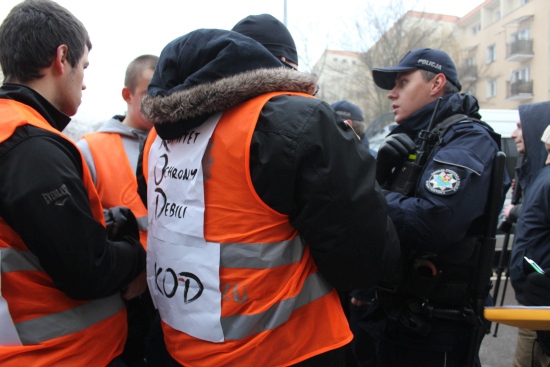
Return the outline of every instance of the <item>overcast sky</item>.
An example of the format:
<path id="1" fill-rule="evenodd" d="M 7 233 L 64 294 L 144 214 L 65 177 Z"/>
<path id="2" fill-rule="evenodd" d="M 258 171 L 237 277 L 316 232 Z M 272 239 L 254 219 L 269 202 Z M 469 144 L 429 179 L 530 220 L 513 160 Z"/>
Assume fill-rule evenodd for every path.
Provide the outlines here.
<path id="1" fill-rule="evenodd" d="M 83 94 L 83 102 L 75 119 L 86 121 L 96 121 L 105 120 L 116 114 L 124 114 L 126 106 L 121 96 L 125 70 L 128 63 L 141 54 L 159 54 L 168 42 L 197 28 L 211 28 L 230 29 L 240 20 L 248 15 L 268 13 L 284 21 L 284 0 L 192 0 L 60 0 L 56 1 L 65 7 L 84 23 L 90 35 L 93 47 L 89 55 L 90 65 L 85 74 L 86 89 Z M 314 63 L 321 55 L 324 49 L 342 49 L 343 28 L 357 21 L 364 0 L 338 0 L 334 1 L 304 0 L 287 0 L 287 18 L 288 26 L 295 39 L 302 64 Z M 484 1 L 482 0 L 406 0 L 416 10 L 462 17 Z M 4 19 L 9 12 L 21 0 L 0 0 L 0 20 Z M 365 0 L 377 3 L 381 0 Z"/>

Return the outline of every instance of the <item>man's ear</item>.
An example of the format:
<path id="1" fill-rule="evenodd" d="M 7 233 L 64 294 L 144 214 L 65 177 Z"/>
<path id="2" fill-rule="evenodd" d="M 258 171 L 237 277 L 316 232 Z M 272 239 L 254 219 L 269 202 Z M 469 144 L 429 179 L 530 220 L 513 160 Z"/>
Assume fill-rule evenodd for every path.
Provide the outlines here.
<path id="1" fill-rule="evenodd" d="M 447 81 L 445 75 L 441 73 L 438 73 L 432 80 L 432 84 L 431 95 L 434 96 L 438 96 L 443 90 Z"/>
<path id="2" fill-rule="evenodd" d="M 131 96 L 132 94 L 129 88 L 125 86 L 122 90 L 122 96 L 124 100 L 128 103 L 132 102 L 131 101 Z"/>
<path id="3" fill-rule="evenodd" d="M 63 45 L 58 46 L 55 59 L 54 60 L 52 64 L 54 68 L 54 70 L 60 74 L 63 74 L 66 70 L 67 65 L 68 61 L 67 62 L 68 52 L 68 46 L 63 44 Z"/>

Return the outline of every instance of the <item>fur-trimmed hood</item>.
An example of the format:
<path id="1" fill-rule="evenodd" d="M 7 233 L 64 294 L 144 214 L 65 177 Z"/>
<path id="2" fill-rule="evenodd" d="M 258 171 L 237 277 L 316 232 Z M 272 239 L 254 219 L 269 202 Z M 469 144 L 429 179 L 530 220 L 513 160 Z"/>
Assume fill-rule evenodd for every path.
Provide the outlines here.
<path id="1" fill-rule="evenodd" d="M 316 89 L 316 77 L 311 74 L 305 74 L 282 66 L 281 62 L 267 51 L 263 46 L 250 38 L 231 31 L 213 30 L 198 30 L 177 39 L 168 44 L 162 52 L 152 80 L 148 88 L 148 93 L 141 102 L 141 111 L 145 119 L 153 123 L 160 137 L 164 139 L 174 139 L 193 128 L 201 124 L 214 113 L 223 111 L 236 106 L 256 96 L 270 92 L 278 91 L 301 92 L 313 95 Z"/>

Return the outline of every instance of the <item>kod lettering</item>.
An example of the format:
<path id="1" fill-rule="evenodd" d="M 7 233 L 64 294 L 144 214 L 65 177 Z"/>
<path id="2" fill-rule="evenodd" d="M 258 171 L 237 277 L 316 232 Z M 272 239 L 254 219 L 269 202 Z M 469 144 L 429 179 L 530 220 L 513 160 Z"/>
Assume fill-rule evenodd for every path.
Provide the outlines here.
<path id="1" fill-rule="evenodd" d="M 177 273 L 172 269 L 168 267 L 165 271 L 162 267 L 157 267 L 157 263 L 155 263 L 155 281 L 156 287 L 162 296 L 169 298 L 173 298 L 177 293 L 179 287 L 183 286 L 183 299 L 185 304 L 188 304 L 197 300 L 202 294 L 204 287 L 201 281 L 195 274 L 188 272 L 181 272 Z M 162 286 L 159 282 L 162 275 Z"/>

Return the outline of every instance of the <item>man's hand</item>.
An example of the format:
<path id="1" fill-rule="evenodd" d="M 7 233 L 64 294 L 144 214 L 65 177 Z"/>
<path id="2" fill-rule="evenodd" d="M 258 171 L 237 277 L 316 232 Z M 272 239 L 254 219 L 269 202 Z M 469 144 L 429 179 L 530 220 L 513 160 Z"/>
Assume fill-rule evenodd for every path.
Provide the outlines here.
<path id="1" fill-rule="evenodd" d="M 508 219 L 509 218 L 511 209 L 514 208 L 515 205 L 511 204 L 509 204 L 505 206 L 503 210 L 502 216 Z"/>
<path id="2" fill-rule="evenodd" d="M 540 274 L 537 272 L 530 273 L 527 277 L 524 286 L 524 295 L 529 305 L 536 306 L 550 306 L 550 278 L 547 274 L 550 274 L 550 268 L 545 270 L 545 274 Z"/>
<path id="3" fill-rule="evenodd" d="M 104 209 L 104 216 L 109 240 L 118 241 L 123 240 L 125 236 L 129 236 L 139 241 L 139 231 L 137 221 L 134 215 L 130 209 L 126 207 L 119 206 L 106 209 Z"/>
<path id="4" fill-rule="evenodd" d="M 399 133 L 387 137 L 381 145 L 378 151 L 377 158 L 376 157 L 377 162 L 376 179 L 380 185 L 384 184 L 389 178 L 394 168 L 403 163 L 410 153 L 413 153 L 416 149 L 416 145 L 409 136 L 403 133 Z"/>
<path id="5" fill-rule="evenodd" d="M 122 291 L 121 295 L 124 300 L 129 300 L 134 298 L 144 293 L 147 287 L 146 274 L 145 270 L 140 274 Z"/>

